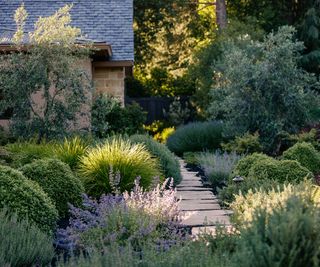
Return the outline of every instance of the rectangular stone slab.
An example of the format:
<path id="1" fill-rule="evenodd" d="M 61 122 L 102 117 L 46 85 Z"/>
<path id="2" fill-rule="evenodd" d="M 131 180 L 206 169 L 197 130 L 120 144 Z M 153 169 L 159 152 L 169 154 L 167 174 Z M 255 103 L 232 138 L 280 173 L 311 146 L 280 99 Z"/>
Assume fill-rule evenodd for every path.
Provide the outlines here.
<path id="1" fill-rule="evenodd" d="M 212 192 L 210 191 L 178 191 L 177 194 L 178 199 L 180 196 L 183 199 L 214 199 L 214 196 Z"/>
<path id="2" fill-rule="evenodd" d="M 189 211 L 193 211 L 210 210 L 220 210 L 221 208 L 219 204 L 217 203 L 203 203 L 205 204 L 191 202 L 189 201 L 181 201 L 179 204 L 179 206 L 181 210 Z"/>

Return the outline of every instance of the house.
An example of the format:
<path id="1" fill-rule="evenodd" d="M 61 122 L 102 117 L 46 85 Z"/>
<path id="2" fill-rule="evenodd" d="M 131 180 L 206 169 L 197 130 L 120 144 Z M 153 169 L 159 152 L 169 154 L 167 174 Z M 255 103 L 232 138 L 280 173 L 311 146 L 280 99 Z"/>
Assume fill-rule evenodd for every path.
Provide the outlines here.
<path id="1" fill-rule="evenodd" d="M 90 42 L 95 47 L 99 49 L 84 65 L 90 77 L 92 77 L 95 90 L 92 95 L 99 93 L 107 93 L 116 96 L 124 103 L 125 89 L 125 77 L 131 75 L 134 61 L 133 9 L 133 0 L 0 0 L 0 38 L 10 39 L 16 30 L 16 26 L 13 17 L 16 10 L 23 3 L 28 15 L 25 27 L 25 32 L 30 32 L 34 29 L 34 24 L 40 16 L 45 17 L 53 15 L 58 9 L 68 4 L 74 4 L 71 11 L 72 25 L 81 29 L 84 39 L 79 40 L 79 42 Z M 11 51 L 16 48 L 9 41 L 0 43 L 0 51 Z"/>

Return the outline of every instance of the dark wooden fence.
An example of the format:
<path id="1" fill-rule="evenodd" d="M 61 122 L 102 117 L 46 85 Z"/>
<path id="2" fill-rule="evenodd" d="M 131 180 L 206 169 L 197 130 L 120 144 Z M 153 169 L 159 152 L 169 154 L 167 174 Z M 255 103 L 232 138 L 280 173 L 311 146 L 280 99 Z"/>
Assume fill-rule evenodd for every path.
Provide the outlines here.
<path id="1" fill-rule="evenodd" d="M 152 97 L 132 98 L 126 97 L 125 103 L 130 104 L 134 102 L 138 103 L 142 108 L 143 110 L 147 112 L 147 122 L 145 123 L 149 124 L 156 120 L 161 120 L 165 119 L 165 112 L 169 112 L 170 104 L 173 102 L 174 98 L 164 97 Z M 189 97 L 183 96 L 185 97 L 180 97 L 181 104 L 184 106 L 185 102 L 189 100 Z"/>

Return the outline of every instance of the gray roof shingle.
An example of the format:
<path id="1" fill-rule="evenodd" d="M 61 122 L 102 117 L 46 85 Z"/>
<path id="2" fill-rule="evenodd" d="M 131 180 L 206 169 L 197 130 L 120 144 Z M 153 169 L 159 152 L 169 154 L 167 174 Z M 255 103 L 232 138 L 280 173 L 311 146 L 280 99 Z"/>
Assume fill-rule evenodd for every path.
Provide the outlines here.
<path id="1" fill-rule="evenodd" d="M 134 60 L 133 14 L 133 0 L 0 0 L 0 37 L 7 37 L 10 30 L 15 29 L 15 25 L 13 17 L 15 11 L 23 2 L 29 15 L 26 23 L 25 30 L 29 32 L 33 30 L 33 25 L 39 16 L 45 17 L 51 15 L 60 8 L 68 4 L 74 4 L 71 12 L 72 24 L 82 30 L 82 34 L 88 39 L 101 42 L 104 41 L 111 45 L 113 53 L 111 60 L 117 61 L 126 60 Z"/>

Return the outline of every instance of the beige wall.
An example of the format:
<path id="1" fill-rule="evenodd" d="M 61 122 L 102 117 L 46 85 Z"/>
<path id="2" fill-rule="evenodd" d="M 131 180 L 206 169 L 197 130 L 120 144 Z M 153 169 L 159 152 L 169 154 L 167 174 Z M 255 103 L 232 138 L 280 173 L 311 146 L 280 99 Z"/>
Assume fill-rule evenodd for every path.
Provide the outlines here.
<path id="1" fill-rule="evenodd" d="M 94 94 L 96 95 L 101 93 L 106 94 L 112 95 L 116 97 L 124 104 L 125 88 L 124 90 L 125 68 L 123 67 L 94 67 L 93 72 L 93 79 L 95 90 Z"/>
<path id="2" fill-rule="evenodd" d="M 86 92 L 86 101 L 82 104 L 81 108 L 81 112 L 77 115 L 76 120 L 70 126 L 70 130 L 83 130 L 90 129 L 91 121 L 91 110 L 92 100 L 93 96 L 102 93 L 112 95 L 118 98 L 124 106 L 125 88 L 124 82 L 125 76 L 125 67 L 93 67 L 91 58 L 80 63 L 82 65 L 88 76 L 93 82 L 94 88 L 94 92 Z M 9 128 L 10 120 L 0 120 L 0 125 L 7 129 Z M 34 99 L 36 103 L 40 103 L 44 101 L 41 100 L 41 92 L 34 95 Z M 41 107 L 41 103 L 39 106 Z"/>

